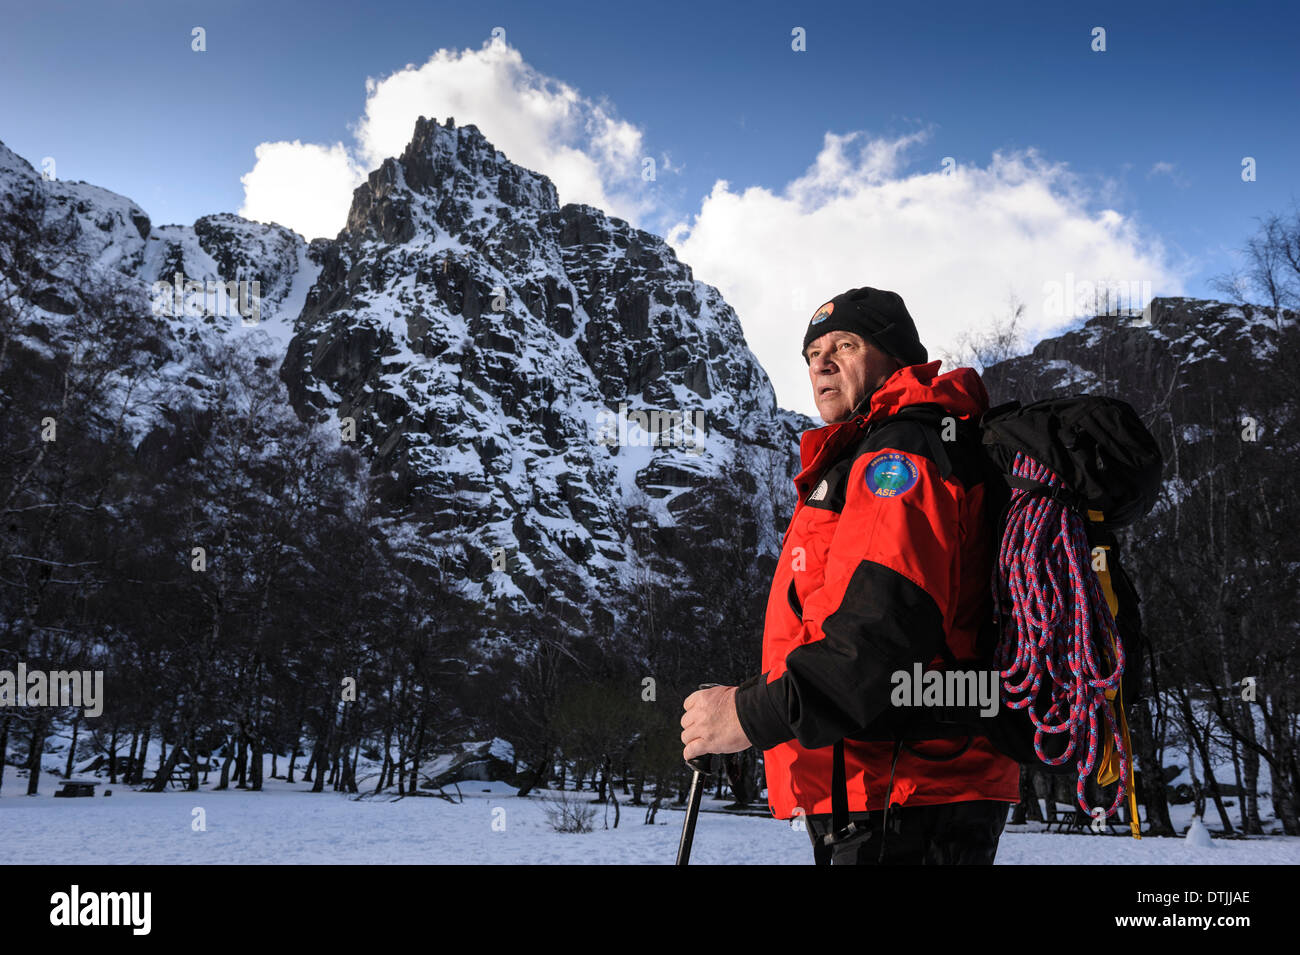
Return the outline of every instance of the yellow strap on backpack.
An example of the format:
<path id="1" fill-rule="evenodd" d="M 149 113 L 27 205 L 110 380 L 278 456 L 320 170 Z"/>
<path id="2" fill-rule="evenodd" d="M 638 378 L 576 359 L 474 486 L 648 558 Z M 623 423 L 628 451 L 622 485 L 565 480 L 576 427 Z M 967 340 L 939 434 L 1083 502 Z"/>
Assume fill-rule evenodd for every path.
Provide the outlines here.
<path id="1" fill-rule="evenodd" d="M 1117 718 L 1123 735 L 1129 783 L 1128 796 L 1131 835 L 1136 839 L 1140 839 L 1140 826 L 1135 791 L 1136 786 L 1132 760 L 1132 744 L 1125 714 L 1121 687 L 1105 692 L 1113 721 Z M 1121 765 L 1110 734 L 1106 734 L 1103 749 L 1097 771 L 1097 782 L 1101 785 L 1109 785 L 1121 780 Z M 1100 570 L 1094 567 L 1113 618 L 1119 610 L 1118 598 L 1112 586 L 1108 562 L 1103 554 Z M 1089 521 L 1100 522 L 1105 518 L 1102 511 L 1088 510 Z M 1113 645 L 1109 648 L 1112 664 L 1118 659 L 1118 649 Z M 1110 705 L 1116 699 L 1118 690 L 1118 708 Z M 1109 551 L 1109 546 L 1100 545 L 1101 551 Z"/>

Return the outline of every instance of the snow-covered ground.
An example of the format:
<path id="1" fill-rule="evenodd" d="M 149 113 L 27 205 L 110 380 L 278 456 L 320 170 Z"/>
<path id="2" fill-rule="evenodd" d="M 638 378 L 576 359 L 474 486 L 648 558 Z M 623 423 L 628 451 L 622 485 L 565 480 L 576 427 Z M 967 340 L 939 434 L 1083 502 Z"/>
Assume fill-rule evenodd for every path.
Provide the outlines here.
<path id="1" fill-rule="evenodd" d="M 618 829 L 602 829 L 603 807 L 596 807 L 593 833 L 555 833 L 545 817 L 546 792 L 520 800 L 504 783 L 462 783 L 462 805 L 434 798 L 359 800 L 328 791 L 316 794 L 270 779 L 262 793 L 240 791 L 148 794 L 101 782 L 99 789 L 112 788 L 112 797 L 53 799 L 59 779 L 43 776 L 40 796 L 24 796 L 26 781 L 8 766 L 0 799 L 0 864 L 189 864 L 367 864 L 669 864 L 674 861 L 682 819 L 681 811 L 661 810 L 656 825 L 643 825 L 644 808 L 624 806 Z M 1295 864 L 1300 862 L 1300 838 L 1274 836 L 1248 840 L 1215 840 L 1207 847 L 1195 840 L 1061 835 L 1007 830 L 999 845 L 997 864 Z M 691 864 L 812 864 L 808 835 L 776 820 L 705 812 L 698 823 Z M 1173 807 L 1176 826 L 1185 827 L 1190 820 L 1189 806 Z M 196 809 L 201 809 L 206 831 L 195 831 Z M 569 793 L 570 798 L 591 799 L 592 793 Z"/>

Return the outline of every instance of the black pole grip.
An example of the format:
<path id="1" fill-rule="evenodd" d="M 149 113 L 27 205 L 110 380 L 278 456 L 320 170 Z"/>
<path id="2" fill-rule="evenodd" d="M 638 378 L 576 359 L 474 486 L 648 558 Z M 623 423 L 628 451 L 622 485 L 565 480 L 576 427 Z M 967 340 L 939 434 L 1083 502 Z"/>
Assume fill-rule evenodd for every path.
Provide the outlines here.
<path id="1" fill-rule="evenodd" d="M 706 776 L 714 775 L 717 771 L 717 760 L 718 758 L 716 754 L 706 754 L 694 757 L 686 761 L 687 765 L 694 771 Z"/>

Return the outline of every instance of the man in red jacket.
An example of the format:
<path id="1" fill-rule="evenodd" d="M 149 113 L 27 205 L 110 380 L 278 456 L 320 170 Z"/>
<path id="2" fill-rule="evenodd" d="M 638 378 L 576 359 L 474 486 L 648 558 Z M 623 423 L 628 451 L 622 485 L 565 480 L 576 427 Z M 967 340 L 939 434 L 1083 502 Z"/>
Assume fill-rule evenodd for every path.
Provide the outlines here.
<path id="1" fill-rule="evenodd" d="M 858 287 L 820 306 L 810 322 L 803 341 L 816 403 L 826 426 L 803 434 L 797 502 L 768 598 L 761 673 L 739 686 L 704 689 L 686 698 L 683 724 L 684 757 L 763 749 L 770 807 L 778 819 L 806 818 L 816 861 L 841 863 L 992 863 L 1009 805 L 1018 801 L 1019 767 L 980 736 L 904 743 L 869 732 L 891 708 L 900 675 L 973 657 L 976 633 L 989 612 L 990 522 L 986 512 L 979 448 L 957 421 L 977 422 L 989 403 L 975 370 L 964 368 L 940 375 L 938 361 L 930 362 L 901 297 L 889 291 Z M 848 824 L 831 831 L 834 753 L 842 747 Z M 942 431 L 913 417 L 892 418 L 905 407 L 935 405 L 949 426 Z"/>

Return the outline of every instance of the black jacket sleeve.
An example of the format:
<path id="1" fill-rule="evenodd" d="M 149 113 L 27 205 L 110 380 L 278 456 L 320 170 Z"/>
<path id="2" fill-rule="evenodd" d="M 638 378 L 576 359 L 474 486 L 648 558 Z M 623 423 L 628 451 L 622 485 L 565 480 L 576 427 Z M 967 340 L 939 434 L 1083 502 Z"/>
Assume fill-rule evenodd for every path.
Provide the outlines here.
<path id="1" fill-rule="evenodd" d="M 944 641 L 943 621 L 936 603 L 922 588 L 890 568 L 864 560 L 853 574 L 839 608 L 823 622 L 823 639 L 796 648 L 786 657 L 786 672 L 771 683 L 765 673 L 742 684 L 736 695 L 737 715 L 751 743 L 763 750 L 794 738 L 807 749 L 826 746 L 864 729 L 888 707 L 894 671 L 910 669 L 914 661 L 929 663 Z"/>

